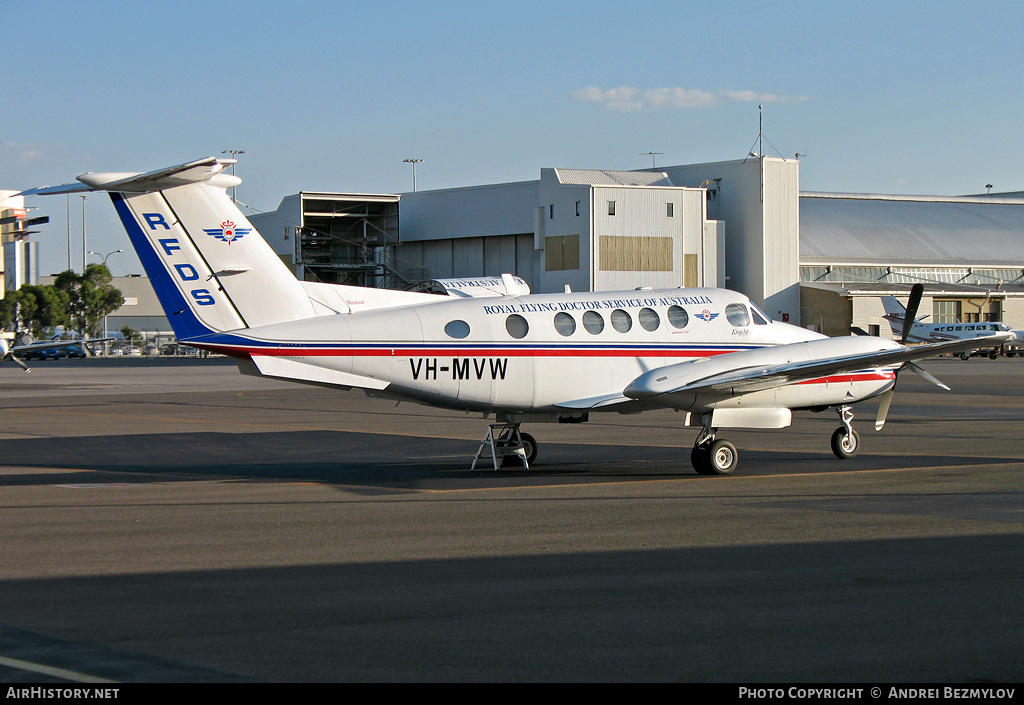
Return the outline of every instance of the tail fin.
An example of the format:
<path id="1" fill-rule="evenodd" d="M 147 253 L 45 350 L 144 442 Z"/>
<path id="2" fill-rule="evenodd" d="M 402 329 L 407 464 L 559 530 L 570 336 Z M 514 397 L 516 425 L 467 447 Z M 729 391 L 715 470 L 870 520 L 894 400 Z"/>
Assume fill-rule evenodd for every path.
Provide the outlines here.
<path id="1" fill-rule="evenodd" d="M 110 192 L 112 200 L 178 338 L 193 339 L 203 335 L 314 317 L 314 307 L 298 280 L 228 197 L 225 190 L 241 182 L 236 177 L 221 173 L 234 160 L 222 160 L 212 157 L 145 174 L 85 174 L 77 178 L 89 188 Z M 60 193 L 55 189 L 38 189 L 34 193 Z"/>
<path id="2" fill-rule="evenodd" d="M 906 315 L 906 308 L 900 303 L 896 297 L 888 296 L 881 297 L 884 309 L 886 313 L 884 317 L 889 321 L 892 333 L 894 336 L 898 337 L 902 335 L 904 322 Z"/>

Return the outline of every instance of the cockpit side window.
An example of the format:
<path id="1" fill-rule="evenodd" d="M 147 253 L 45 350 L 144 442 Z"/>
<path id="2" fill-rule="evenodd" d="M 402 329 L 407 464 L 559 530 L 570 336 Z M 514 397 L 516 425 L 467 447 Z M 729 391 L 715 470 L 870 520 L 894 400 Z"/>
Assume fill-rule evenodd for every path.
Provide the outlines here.
<path id="1" fill-rule="evenodd" d="M 750 307 L 753 319 L 755 325 L 766 325 L 770 324 L 770 321 L 766 315 L 762 314 L 760 310 L 753 305 Z"/>

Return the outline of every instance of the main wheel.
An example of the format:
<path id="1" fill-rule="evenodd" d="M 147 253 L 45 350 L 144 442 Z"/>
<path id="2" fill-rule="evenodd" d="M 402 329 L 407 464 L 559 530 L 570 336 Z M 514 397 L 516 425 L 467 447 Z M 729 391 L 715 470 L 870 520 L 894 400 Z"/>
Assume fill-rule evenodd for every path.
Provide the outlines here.
<path id="1" fill-rule="evenodd" d="M 859 450 L 859 435 L 852 428 L 848 433 L 845 426 L 841 426 L 834 431 L 831 438 L 831 444 L 832 450 L 836 457 L 840 459 L 849 459 L 855 457 Z"/>
<path id="2" fill-rule="evenodd" d="M 520 433 L 520 438 L 527 461 L 527 465 L 532 465 L 537 456 L 538 450 L 538 445 L 536 440 L 532 435 L 525 433 Z M 502 458 L 501 467 L 521 467 L 521 463 L 519 459 L 514 456 L 508 455 Z M 506 436 L 502 436 L 499 440 L 506 445 L 510 442 L 510 438 Z"/>
<path id="3" fill-rule="evenodd" d="M 723 475 L 732 473 L 736 467 L 738 462 L 738 454 L 737 450 L 733 444 L 723 439 L 719 439 L 711 443 L 707 450 L 709 474 Z"/>
<path id="4" fill-rule="evenodd" d="M 695 471 L 700 475 L 709 475 L 713 474 L 710 467 L 709 444 L 702 444 L 693 446 L 690 458 L 691 464 Z"/>

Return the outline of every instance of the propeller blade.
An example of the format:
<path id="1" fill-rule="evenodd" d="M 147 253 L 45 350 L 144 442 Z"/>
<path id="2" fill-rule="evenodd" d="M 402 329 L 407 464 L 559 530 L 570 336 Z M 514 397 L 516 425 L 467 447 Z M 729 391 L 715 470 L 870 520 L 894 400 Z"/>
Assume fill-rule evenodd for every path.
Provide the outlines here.
<path id="1" fill-rule="evenodd" d="M 945 390 L 950 391 L 950 387 L 940 381 L 925 370 L 913 362 L 908 361 L 904 364 L 912 369 L 916 373 L 928 381 Z"/>
<path id="2" fill-rule="evenodd" d="M 893 398 L 895 386 L 881 396 L 875 423 L 875 432 L 879 431 L 884 427 L 889 409 Z"/>
<path id="3" fill-rule="evenodd" d="M 924 290 L 923 284 L 917 283 L 912 288 L 904 316 L 903 327 L 900 343 L 905 345 L 909 336 L 912 327 L 917 317 L 918 309 L 920 305 Z"/>
<path id="4" fill-rule="evenodd" d="M 4 355 L 0 361 L 1 365 L 3 361 L 10 360 L 22 368 L 26 372 L 31 372 L 30 368 L 22 361 L 16 357 L 11 353 Z"/>

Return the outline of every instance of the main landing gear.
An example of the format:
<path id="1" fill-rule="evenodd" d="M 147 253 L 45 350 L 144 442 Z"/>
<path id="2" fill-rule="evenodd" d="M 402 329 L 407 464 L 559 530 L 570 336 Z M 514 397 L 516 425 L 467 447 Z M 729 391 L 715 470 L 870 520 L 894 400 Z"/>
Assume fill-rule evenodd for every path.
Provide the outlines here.
<path id="1" fill-rule="evenodd" d="M 736 447 L 729 441 L 716 437 L 717 429 L 710 425 L 711 414 L 702 414 L 703 427 L 691 452 L 691 464 L 699 475 L 725 475 L 733 473 L 738 463 L 738 453 Z M 860 448 L 860 436 L 852 427 L 853 415 L 851 407 L 843 405 L 837 409 L 842 425 L 835 430 L 831 438 L 832 451 L 838 459 L 849 459 L 856 456 Z"/>
<path id="2" fill-rule="evenodd" d="M 711 414 L 701 414 L 704 426 L 691 452 L 691 464 L 699 475 L 723 475 L 733 473 L 738 463 L 738 451 L 732 443 L 724 439 L 715 438 L 717 429 L 710 427 Z"/>
<path id="3" fill-rule="evenodd" d="M 520 423 L 497 423 L 489 425 L 487 434 L 482 441 L 471 466 L 471 470 L 475 470 L 477 464 L 481 459 L 489 456 L 493 464 L 493 469 L 497 472 L 501 467 L 510 466 L 519 462 L 525 470 L 529 470 L 529 464 L 534 461 L 537 455 L 537 443 L 534 437 L 529 434 L 520 432 Z"/>

